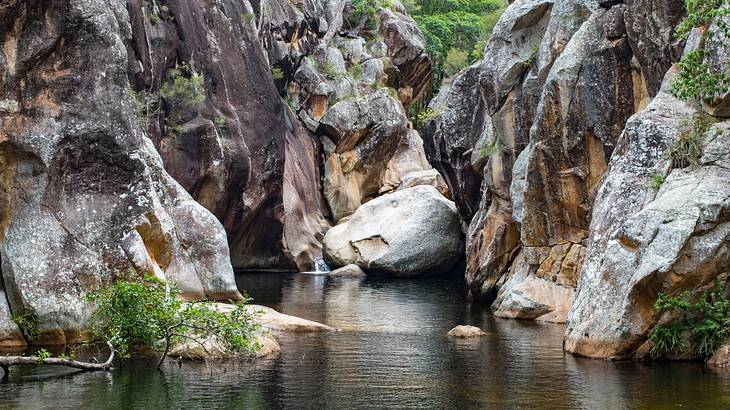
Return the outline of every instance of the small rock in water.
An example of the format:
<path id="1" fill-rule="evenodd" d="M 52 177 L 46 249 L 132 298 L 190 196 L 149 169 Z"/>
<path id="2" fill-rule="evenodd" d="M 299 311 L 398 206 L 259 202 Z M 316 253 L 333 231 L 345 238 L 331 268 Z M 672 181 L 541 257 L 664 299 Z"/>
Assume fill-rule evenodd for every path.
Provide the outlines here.
<path id="1" fill-rule="evenodd" d="M 479 328 L 474 326 L 464 325 L 460 325 L 455 327 L 448 332 L 448 336 L 462 338 L 481 337 L 487 334 Z"/>
<path id="2" fill-rule="evenodd" d="M 332 271 L 328 273 L 329 276 L 348 277 L 365 277 L 366 273 L 358 266 L 354 264 L 348 264 L 348 265 Z"/>
<path id="3" fill-rule="evenodd" d="M 711 367 L 730 367 L 730 343 L 727 343 L 716 351 L 710 359 L 708 360 L 707 364 Z"/>

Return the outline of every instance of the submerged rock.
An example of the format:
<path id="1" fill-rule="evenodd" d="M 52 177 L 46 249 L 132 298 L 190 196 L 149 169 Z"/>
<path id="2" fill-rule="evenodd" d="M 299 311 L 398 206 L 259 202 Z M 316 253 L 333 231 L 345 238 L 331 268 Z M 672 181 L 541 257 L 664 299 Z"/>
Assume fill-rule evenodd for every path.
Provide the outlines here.
<path id="1" fill-rule="evenodd" d="M 376 198 L 358 208 L 348 221 L 334 227 L 327 232 L 324 239 L 325 259 L 330 266 L 339 267 L 354 263 L 365 271 L 383 272 L 402 277 L 407 277 L 446 272 L 458 261 L 463 250 L 463 242 L 458 215 L 454 203 L 446 199 L 432 186 L 416 186 Z"/>
<path id="2" fill-rule="evenodd" d="M 327 273 L 328 276 L 347 277 L 363 277 L 367 274 L 358 266 L 354 264 L 350 264 L 339 268 Z"/>
<path id="3" fill-rule="evenodd" d="M 481 337 L 487 334 L 479 328 L 474 326 L 466 325 L 458 325 L 452 329 L 446 334 L 449 336 L 459 338 L 466 338 Z"/>
<path id="4" fill-rule="evenodd" d="M 725 368 L 730 366 L 730 344 L 725 344 L 716 351 L 710 358 L 706 364 L 711 367 Z"/>

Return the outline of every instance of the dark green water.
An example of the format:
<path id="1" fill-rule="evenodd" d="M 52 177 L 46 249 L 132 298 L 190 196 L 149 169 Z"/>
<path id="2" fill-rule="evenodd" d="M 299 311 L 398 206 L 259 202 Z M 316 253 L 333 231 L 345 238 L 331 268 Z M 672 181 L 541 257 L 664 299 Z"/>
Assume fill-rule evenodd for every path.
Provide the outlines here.
<path id="1" fill-rule="evenodd" d="M 466 302 L 460 285 L 445 279 L 394 281 L 378 279 L 342 279 L 303 275 L 251 274 L 239 276 L 239 283 L 262 305 L 341 328 L 341 333 L 287 336 L 281 340 L 283 351 L 276 358 L 248 364 L 211 365 L 186 363 L 180 368 L 169 362 L 162 373 L 138 363 L 107 373 L 79 373 L 53 368 L 28 368 L 14 371 L 8 384 L 0 385 L 0 409 L 149 409 L 356 408 L 373 407 L 377 408 L 612 409 L 730 409 L 730 372 L 705 371 L 701 365 L 688 363 L 646 365 L 632 362 L 612 363 L 576 358 L 561 352 L 563 326 L 495 319 L 485 307 L 470 307 Z M 444 334 L 456 324 L 475 324 L 490 334 L 472 342 L 450 340 Z"/>

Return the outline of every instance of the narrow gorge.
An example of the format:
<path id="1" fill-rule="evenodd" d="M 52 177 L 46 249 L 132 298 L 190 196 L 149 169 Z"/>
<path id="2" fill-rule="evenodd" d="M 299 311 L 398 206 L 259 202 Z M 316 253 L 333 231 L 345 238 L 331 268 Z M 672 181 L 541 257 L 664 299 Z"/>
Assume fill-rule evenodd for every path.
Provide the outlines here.
<path id="1" fill-rule="evenodd" d="M 262 384 L 260 402 L 238 401 L 238 407 L 321 407 L 541 408 L 538 399 L 514 402 L 482 373 L 494 343 L 517 351 L 545 340 L 552 367 L 577 357 L 659 363 L 675 360 L 705 363 L 723 380 L 722 366 L 730 365 L 730 3 L 726 0 L 483 0 L 436 2 L 428 0 L 0 0 L 0 348 L 12 352 L 63 349 L 92 339 L 95 307 L 88 296 L 145 273 L 187 302 L 208 300 L 230 315 L 229 303 L 248 300 L 248 292 L 261 306 L 263 356 L 275 361 L 276 381 L 244 368 L 235 371 L 253 387 Z M 370 350 L 389 337 L 399 341 L 392 349 L 375 352 L 402 366 L 381 373 L 417 388 L 379 393 L 376 403 L 344 402 L 340 396 L 338 358 Z M 488 12 L 500 17 L 452 74 L 454 47 L 446 60 L 434 51 L 450 34 L 464 47 L 470 32 L 458 25 Z M 444 372 L 469 362 L 449 383 L 483 384 L 489 398 L 442 385 L 432 386 L 419 376 Z M 615 406 L 600 400 L 554 402 L 552 408 L 624 408 L 656 405 L 652 389 L 644 399 Z M 301 373 L 311 400 L 268 396 L 267 383 L 299 391 L 285 381 Z M 730 405 L 730 390 L 717 387 L 718 394 L 683 393 L 695 408 Z M 477 337 L 457 342 L 445 332 L 456 325 L 481 325 Z M 296 365 L 319 353 L 330 366 L 311 376 Z M 584 380 L 583 365 L 568 363 L 554 371 Z M 643 370 L 617 370 L 617 379 L 642 384 Z M 359 384 L 384 383 L 365 370 Z M 445 401 L 411 395 L 421 391 L 452 398 Z M 350 396 L 367 397 L 375 390 L 346 390 Z M 712 328 L 703 340 L 693 320 Z M 463 349 L 487 355 L 463 359 Z M 432 362 L 412 376 L 422 357 Z M 204 342 L 197 358 L 211 359 Z M 307 389 L 326 379 L 322 392 Z M 426 12 L 446 15 L 442 22 Z"/>

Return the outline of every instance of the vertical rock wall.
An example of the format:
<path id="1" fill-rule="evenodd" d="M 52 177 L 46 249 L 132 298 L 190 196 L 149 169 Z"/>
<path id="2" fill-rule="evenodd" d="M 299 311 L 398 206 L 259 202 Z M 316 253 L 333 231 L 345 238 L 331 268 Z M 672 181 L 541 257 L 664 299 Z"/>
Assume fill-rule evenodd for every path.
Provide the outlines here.
<path id="1" fill-rule="evenodd" d="M 8 316 L 29 313 L 39 317 L 41 337 L 33 342 L 47 344 L 75 342 L 82 338 L 89 307 L 82 299 L 84 293 L 104 286 L 133 269 L 149 272 L 178 283 L 185 298 L 240 299 L 234 280 L 223 226 L 206 210 L 197 203 L 167 174 L 152 143 L 143 135 L 126 89 L 127 45 L 132 38 L 125 2 L 77 0 L 64 2 L 0 1 L 0 37 L 4 43 L 0 55 L 0 162 L 3 171 L 0 180 L 0 268 L 3 274 L 0 289 L 0 344 L 7 345 L 24 343 Z"/>

